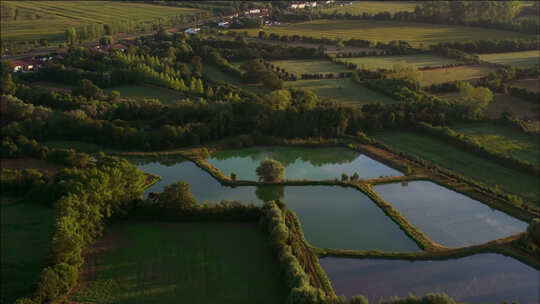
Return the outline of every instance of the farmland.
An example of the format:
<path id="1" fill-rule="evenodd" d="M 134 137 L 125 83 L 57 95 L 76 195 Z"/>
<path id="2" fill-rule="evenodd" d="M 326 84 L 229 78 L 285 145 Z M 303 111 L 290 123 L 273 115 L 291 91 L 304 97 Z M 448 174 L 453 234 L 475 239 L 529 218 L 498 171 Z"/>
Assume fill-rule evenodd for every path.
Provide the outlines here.
<path id="1" fill-rule="evenodd" d="M 473 65 L 469 66 L 462 66 L 445 68 L 435 69 L 426 70 L 422 71 L 422 80 L 420 84 L 424 87 L 434 84 L 456 81 L 473 81 L 477 79 L 481 78 L 485 76 L 495 69 L 495 68 L 484 65 Z"/>
<path id="2" fill-rule="evenodd" d="M 140 3 L 123 3 L 107 1 L 87 1 L 83 2 L 75 1 L 2 1 L 2 40 L 12 40 L 23 41 L 45 39 L 52 41 L 64 41 L 64 33 L 67 27 L 79 27 L 84 25 L 109 23 L 123 21 L 149 22 L 156 19 L 196 13 L 198 10 L 186 8 L 170 7 L 144 4 Z M 7 17 L 8 6 L 17 12 L 17 17 Z"/>
<path id="3" fill-rule="evenodd" d="M 389 70 L 393 68 L 393 65 L 401 61 L 403 61 L 409 64 L 413 64 L 418 67 L 437 67 L 445 65 L 455 64 L 460 63 L 453 59 L 441 57 L 436 55 L 428 54 L 418 54 L 420 55 L 390 56 L 359 57 L 355 58 L 344 58 L 339 60 L 341 60 L 355 64 L 360 68 L 370 70 L 385 69 Z"/>
<path id="4" fill-rule="evenodd" d="M 513 52 L 503 53 L 485 54 L 479 55 L 481 60 L 486 61 L 492 63 L 506 65 L 519 68 L 530 67 L 534 66 L 540 63 L 540 51 L 536 50 L 531 51 Z"/>
<path id="5" fill-rule="evenodd" d="M 278 60 L 274 61 L 270 61 L 270 63 L 298 76 L 302 74 L 334 73 L 336 73 L 348 71 L 344 66 L 337 64 L 331 62 L 327 60 Z"/>
<path id="6" fill-rule="evenodd" d="M 376 14 L 382 12 L 387 12 L 394 13 L 402 11 L 406 11 L 410 12 L 414 11 L 417 2 L 413 1 L 385 1 L 381 2 L 365 1 L 354 1 L 352 5 L 345 5 L 341 7 L 329 8 L 322 9 L 321 11 L 325 13 L 331 13 L 335 12 L 340 13 L 348 13 L 354 15 L 359 15 L 365 13 Z"/>
<path id="7" fill-rule="evenodd" d="M 269 91 L 263 85 L 249 85 L 245 84 L 240 80 L 224 72 L 213 66 L 209 65 L 205 65 L 203 68 L 203 75 L 214 81 L 220 81 L 232 85 L 236 86 L 256 94 L 259 93 L 264 93 Z M 244 62 L 237 64 L 240 65 Z"/>
<path id="8" fill-rule="evenodd" d="M 401 40 L 407 41 L 414 46 L 427 45 L 441 42 L 452 41 L 458 41 L 480 39 L 499 39 L 534 38 L 530 35 L 513 32 L 474 27 L 439 25 L 441 24 L 428 24 L 408 22 L 365 20 L 323 20 L 325 19 L 279 26 L 269 27 L 265 28 L 268 33 L 274 33 L 282 35 L 298 35 L 309 36 L 319 38 L 323 37 L 333 39 L 340 38 L 345 39 L 349 39 L 353 38 L 374 41 L 387 42 Z M 247 33 L 251 36 L 257 36 L 260 29 L 249 29 Z"/>
<path id="9" fill-rule="evenodd" d="M 454 171 L 458 173 L 493 186 L 497 185 L 502 189 L 510 193 L 518 195 L 528 200 L 538 204 L 540 196 L 540 189 L 538 188 L 539 178 L 523 173 L 516 169 L 509 168 L 483 158 L 475 154 L 449 144 L 439 139 L 413 132 L 407 131 L 391 131 L 374 134 L 376 139 L 397 149 L 432 162 L 440 166 Z"/>
<path id="10" fill-rule="evenodd" d="M 182 99 L 182 96 L 177 92 L 163 88 L 156 88 L 147 86 L 127 85 L 122 86 L 110 88 L 103 90 L 105 94 L 107 94 L 113 91 L 118 91 L 121 97 L 124 97 L 137 100 L 152 99 L 157 99 L 164 103 L 170 103 L 177 100 Z"/>
<path id="11" fill-rule="evenodd" d="M 2 283 L 0 287 L 1 295 L 0 301 L 3 303 L 11 303 L 17 298 L 22 295 L 29 295 L 33 290 L 33 283 L 37 281 L 42 270 L 46 263 L 46 257 L 49 251 L 54 225 L 54 210 L 35 203 L 23 201 L 18 199 L 13 203 L 5 204 L 2 196 L 1 213 L 1 255 L 2 259 L 1 268 L 1 279 Z"/>
<path id="12" fill-rule="evenodd" d="M 513 86 L 526 89 L 533 92 L 540 92 L 540 79 L 520 79 L 522 80 L 517 80 L 510 83 L 511 86 Z"/>
<path id="13" fill-rule="evenodd" d="M 540 159 L 540 144 L 537 136 L 529 135 L 510 127 L 489 123 L 467 123 L 453 126 L 452 129 L 459 133 L 463 133 L 472 137 L 478 141 L 481 145 L 501 153 L 509 155 L 534 164 L 538 163 Z"/>
<path id="14" fill-rule="evenodd" d="M 386 96 L 373 91 L 353 82 L 347 78 L 335 78 L 333 79 L 301 80 L 285 82 L 288 87 L 300 88 L 310 90 L 317 94 L 322 98 L 334 99 L 340 101 L 351 104 L 356 105 L 381 102 L 382 103 L 392 103 L 396 101 Z"/>
<path id="15" fill-rule="evenodd" d="M 81 286 L 72 296 L 72 300 L 83 302 L 112 303 L 217 303 L 223 302 L 246 303 L 283 303 L 285 290 L 279 279 L 279 272 L 256 224 L 224 223 L 189 223 L 129 222 L 113 226 L 93 248 L 95 256 L 87 258 L 86 270 L 88 274 Z"/>

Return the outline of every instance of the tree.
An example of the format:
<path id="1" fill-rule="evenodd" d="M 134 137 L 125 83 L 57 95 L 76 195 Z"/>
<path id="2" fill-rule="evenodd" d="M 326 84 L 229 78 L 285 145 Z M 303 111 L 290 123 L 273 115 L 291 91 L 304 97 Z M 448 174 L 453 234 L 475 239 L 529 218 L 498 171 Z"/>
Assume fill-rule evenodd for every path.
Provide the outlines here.
<path id="1" fill-rule="evenodd" d="M 201 77 L 202 73 L 202 60 L 200 56 L 194 56 L 191 61 L 193 72 L 197 77 Z"/>
<path id="2" fill-rule="evenodd" d="M 273 182 L 282 180 L 284 177 L 285 168 L 283 166 L 280 162 L 272 159 L 268 159 L 263 160 L 260 165 L 256 168 L 256 172 L 259 177 L 259 181 L 262 180 L 265 182 Z"/>
<path id="3" fill-rule="evenodd" d="M 349 304 L 368 304 L 369 302 L 367 298 L 362 295 L 358 295 L 360 296 L 354 296 L 350 298 Z"/>
<path id="4" fill-rule="evenodd" d="M 188 184 L 182 181 L 166 186 L 162 193 L 158 194 L 157 199 L 157 203 L 164 207 L 172 209 L 187 209 L 195 207 L 197 205 L 197 201 L 190 192 L 190 188 Z"/>
<path id="5" fill-rule="evenodd" d="M 273 108 L 279 110 L 283 110 L 287 108 L 290 104 L 291 102 L 291 95 L 289 90 L 282 89 L 284 90 L 277 90 L 273 91 L 265 96 L 265 99 L 271 104 Z"/>
<path id="6" fill-rule="evenodd" d="M 89 79 L 83 79 L 78 82 L 78 87 L 73 90 L 73 95 L 78 95 L 83 96 L 90 99 L 91 98 L 97 99 L 101 97 L 103 93 L 101 89 L 92 83 Z"/>
<path id="7" fill-rule="evenodd" d="M 408 64 L 404 61 L 400 61 L 400 62 L 393 64 L 393 70 L 389 75 L 388 73 L 389 78 L 401 79 L 415 84 L 419 84 L 422 79 L 422 72 L 413 64 Z"/>
<path id="8" fill-rule="evenodd" d="M 231 172 L 230 177 L 230 178 L 232 181 L 236 181 L 237 176 L 235 172 Z"/>
<path id="9" fill-rule="evenodd" d="M 6 61 L 2 61 L 4 62 L 1 62 L 0 87 L 0 93 L 1 95 L 8 94 L 14 94 L 16 89 L 16 86 L 12 79 L 11 73 L 12 69 L 11 63 Z"/>
<path id="10" fill-rule="evenodd" d="M 71 27 L 67 28 L 65 33 L 66 39 L 70 45 L 74 45 L 77 39 L 77 36 L 76 31 L 74 27 Z"/>
<path id="11" fill-rule="evenodd" d="M 469 115 L 473 117 L 478 117 L 482 113 L 484 108 L 487 107 L 492 100 L 493 96 L 492 92 L 488 88 L 482 87 L 474 87 L 470 84 L 466 82 L 458 82 L 457 86 L 460 92 L 457 101 L 458 102 L 468 107 L 469 109 Z"/>
<path id="12" fill-rule="evenodd" d="M 100 38 L 100 45 L 112 45 L 113 43 L 113 37 L 111 36 L 104 36 Z"/>
<path id="13" fill-rule="evenodd" d="M 337 50 L 341 50 L 344 49 L 345 46 L 342 40 L 340 38 L 336 43 L 336 48 Z"/>

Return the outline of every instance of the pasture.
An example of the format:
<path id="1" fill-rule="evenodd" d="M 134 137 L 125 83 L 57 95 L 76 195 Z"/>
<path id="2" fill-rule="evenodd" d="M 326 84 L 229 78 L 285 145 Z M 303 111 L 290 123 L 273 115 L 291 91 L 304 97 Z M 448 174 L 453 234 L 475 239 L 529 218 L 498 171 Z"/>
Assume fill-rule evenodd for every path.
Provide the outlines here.
<path id="1" fill-rule="evenodd" d="M 498 164 L 476 154 L 455 146 L 444 141 L 427 135 L 409 131 L 390 131 L 372 134 L 374 138 L 397 149 L 409 154 L 425 159 L 444 168 L 451 170 L 457 173 L 474 179 L 492 186 L 498 185 L 500 189 L 509 193 L 517 195 L 537 205 L 539 204 L 540 198 L 539 178 L 515 169 L 509 168 Z"/>
<path id="2" fill-rule="evenodd" d="M 381 102 L 382 103 L 394 103 L 396 101 L 386 96 L 355 83 L 348 78 L 334 78 L 330 79 L 301 80 L 293 81 L 289 81 L 285 83 L 287 87 L 299 88 L 309 90 L 315 93 L 325 99 L 332 99 L 354 105 L 358 105 Z"/>
<path id="3" fill-rule="evenodd" d="M 116 87 L 104 89 L 103 91 L 106 95 L 113 91 L 118 91 L 121 98 L 128 98 L 137 100 L 152 99 L 154 98 L 159 100 L 163 103 L 170 103 L 174 101 L 179 100 L 183 98 L 180 92 L 164 88 L 146 86 L 130 85 L 125 85 Z"/>
<path id="4" fill-rule="evenodd" d="M 63 41 L 66 28 L 71 27 L 78 27 L 91 24 L 100 24 L 124 21 L 149 22 L 159 18 L 165 18 L 175 16 L 192 14 L 199 11 L 195 9 L 164 6 L 136 3 L 125 3 L 109 1 L 2 1 L 1 40 L 8 40 L 23 41 L 45 39 L 52 41 Z"/>
<path id="5" fill-rule="evenodd" d="M 422 71 L 422 79 L 420 83 L 421 87 L 429 86 L 433 84 L 438 84 L 447 82 L 460 81 L 473 81 L 477 79 L 481 78 L 485 76 L 496 68 L 484 65 L 470 65 L 466 66 L 462 66 L 425 70 Z"/>
<path id="6" fill-rule="evenodd" d="M 302 74 L 311 74 L 332 73 L 336 73 L 350 71 L 342 65 L 334 63 L 328 60 L 311 60 L 307 59 L 305 60 L 282 60 L 270 61 L 270 63 L 283 69 L 287 72 L 295 74 L 299 76 Z"/>
<path id="7" fill-rule="evenodd" d="M 322 19 L 279 26 L 266 27 L 265 30 L 269 33 L 274 33 L 282 35 L 296 35 L 335 39 L 340 38 L 345 40 L 353 38 L 374 41 L 387 42 L 401 40 L 409 42 L 413 46 L 427 45 L 441 42 L 456 41 L 500 39 L 515 39 L 520 38 L 531 39 L 535 36 L 515 32 L 474 27 L 454 26 L 439 24 L 429 24 L 410 22 L 384 21 L 370 20 L 328 20 Z M 249 29 L 247 31 L 250 36 L 257 36 L 260 29 Z M 245 31 L 245 28 L 239 31 Z"/>
<path id="8" fill-rule="evenodd" d="M 256 223 L 177 223 L 155 222 L 125 222 L 110 227 L 101 240 L 95 244 L 86 258 L 85 270 L 86 276 L 80 286 L 71 296 L 71 301 L 102 303 L 270 303 L 283 303 L 286 295 L 286 289 L 281 280 L 278 268 L 270 251 L 266 245 L 265 236 Z"/>
<path id="9" fill-rule="evenodd" d="M 479 55 L 480 59 L 487 62 L 498 64 L 506 65 L 518 68 L 532 67 L 540 63 L 540 50 L 533 50 L 531 51 L 511 52 L 499 53 L 487 54 L 483 54 Z"/>
<path id="10" fill-rule="evenodd" d="M 439 67 L 445 65 L 455 64 L 459 63 L 457 60 L 429 54 L 420 54 L 416 55 L 407 55 L 385 56 L 362 57 L 352 58 L 341 58 L 341 60 L 355 64 L 361 69 L 374 70 L 382 69 L 391 70 L 396 63 L 403 61 L 409 64 L 414 64 L 417 68 L 428 67 Z"/>
<path id="11" fill-rule="evenodd" d="M 0 205 L 1 215 L 1 243 L 0 250 L 1 256 L 0 277 L 1 281 L 0 288 L 0 303 L 11 303 L 19 297 L 30 295 L 33 291 L 34 285 L 38 280 L 42 270 L 46 263 L 46 258 L 49 252 L 50 244 L 54 229 L 54 209 L 35 203 L 22 200 L 18 198 L 7 201 L 4 196 Z"/>
<path id="12" fill-rule="evenodd" d="M 261 85 L 247 85 L 237 78 L 226 73 L 213 66 L 209 65 L 203 65 L 203 75 L 208 78 L 214 81 L 220 81 L 231 85 L 236 86 L 256 94 L 261 93 L 266 93 L 270 91 L 267 88 Z M 244 63 L 242 62 L 237 64 L 231 63 L 238 66 Z"/>
<path id="13" fill-rule="evenodd" d="M 539 137 L 527 134 L 514 128 L 508 126 L 500 125 L 493 123 L 477 122 L 479 123 L 465 123 L 456 125 L 451 127 L 455 132 L 463 133 L 476 139 L 481 145 L 501 153 L 509 155 L 534 164 L 538 164 L 540 157 L 540 146 Z"/>
<path id="14" fill-rule="evenodd" d="M 535 92 L 540 92 L 540 79 L 536 79 L 532 78 L 534 79 L 526 79 L 516 80 L 511 82 L 510 85 L 515 87 L 524 88 L 530 91 Z"/>
<path id="15" fill-rule="evenodd" d="M 353 1 L 351 5 L 344 5 L 340 7 L 320 9 L 322 13 L 331 13 L 335 12 L 344 14 L 347 13 L 354 15 L 360 15 L 364 13 L 376 14 L 383 12 L 390 12 L 391 14 L 403 11 L 414 12 L 417 1 Z"/>

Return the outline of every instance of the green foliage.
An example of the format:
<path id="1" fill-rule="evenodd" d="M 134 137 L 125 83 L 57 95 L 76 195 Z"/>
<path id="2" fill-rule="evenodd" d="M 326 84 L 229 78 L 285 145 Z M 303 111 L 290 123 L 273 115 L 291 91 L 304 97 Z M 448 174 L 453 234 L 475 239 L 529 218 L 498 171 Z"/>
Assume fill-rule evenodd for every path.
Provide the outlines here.
<path id="1" fill-rule="evenodd" d="M 90 80 L 86 79 L 83 79 L 78 82 L 78 87 L 72 91 L 74 96 L 75 95 L 80 95 L 90 99 L 91 98 L 95 99 L 99 99 L 103 94 L 103 91 L 97 86 L 93 84 Z"/>
<path id="2" fill-rule="evenodd" d="M 65 34 L 65 38 L 70 45 L 74 45 L 77 40 L 77 35 L 76 31 L 74 27 L 69 27 L 68 29 L 67 27 Z"/>
<path id="3" fill-rule="evenodd" d="M 169 209 L 175 209 L 180 210 L 193 208 L 197 206 L 197 202 L 190 192 L 189 185 L 181 181 L 168 186 L 164 190 L 155 197 L 153 199 L 155 203 Z"/>
<path id="4" fill-rule="evenodd" d="M 256 172 L 260 180 L 267 182 L 273 182 L 282 180 L 284 178 L 285 170 L 282 164 L 278 161 L 271 159 L 264 159 L 257 168 Z"/>
<path id="5" fill-rule="evenodd" d="M 354 296 L 350 298 L 349 304 L 369 304 L 369 302 L 367 298 L 362 295 L 358 295 L 360 296 Z"/>
<path id="6" fill-rule="evenodd" d="M 450 297 L 443 293 L 436 293 L 432 294 L 428 294 L 422 297 L 416 297 L 411 295 L 406 298 L 387 300 L 389 301 L 380 301 L 379 304 L 455 304 L 456 302 Z"/>
<path id="7" fill-rule="evenodd" d="M 458 102 L 462 103 L 468 106 L 471 112 L 470 115 L 474 117 L 480 116 L 483 111 L 489 104 L 493 100 L 493 95 L 490 89 L 483 87 L 474 87 L 470 84 L 466 82 L 458 82 L 457 85 L 459 92 Z"/>

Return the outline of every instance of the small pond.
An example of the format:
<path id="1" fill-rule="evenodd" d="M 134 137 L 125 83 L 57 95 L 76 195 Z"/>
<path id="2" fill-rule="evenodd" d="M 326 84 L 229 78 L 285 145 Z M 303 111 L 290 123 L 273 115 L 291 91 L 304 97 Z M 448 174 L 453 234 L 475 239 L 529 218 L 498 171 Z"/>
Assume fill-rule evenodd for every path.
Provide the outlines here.
<path id="1" fill-rule="evenodd" d="M 348 297 L 361 294 L 367 297 L 372 304 L 382 298 L 387 299 L 394 296 L 405 297 L 410 293 L 419 296 L 435 292 L 443 292 L 452 297 L 458 302 L 475 303 L 497 303 L 517 301 L 522 304 L 531 303 L 539 303 L 540 299 L 539 292 L 540 281 L 539 272 L 517 260 L 502 255 L 489 253 L 475 255 L 457 259 L 434 261 L 416 261 L 372 259 L 335 258 L 331 257 L 321 258 L 320 263 L 329 278 L 336 293 Z"/>
<path id="2" fill-rule="evenodd" d="M 414 251 L 419 250 L 415 242 L 411 239 L 365 195 L 355 189 L 336 186 L 251 186 L 233 187 L 223 186 L 206 172 L 191 162 L 177 156 L 159 157 L 128 158 L 143 171 L 160 175 L 162 179 L 157 183 L 147 189 L 145 195 L 151 192 L 160 192 L 166 186 L 178 181 L 182 180 L 190 185 L 190 189 L 195 198 L 201 203 L 205 201 L 218 202 L 222 199 L 235 200 L 246 202 L 251 202 L 261 206 L 263 201 L 274 200 L 284 201 L 290 209 L 294 211 L 300 219 L 305 237 L 313 246 L 325 248 L 333 248 L 367 250 Z"/>
<path id="3" fill-rule="evenodd" d="M 428 181 L 414 181 L 406 183 L 397 183 L 373 186 L 373 188 L 383 199 L 394 207 L 414 225 L 434 241 L 446 247 L 459 247 L 477 244 L 523 232 L 527 229 L 527 223 L 512 217 L 466 196 Z"/>
<path id="4" fill-rule="evenodd" d="M 256 147 L 234 150 L 226 150 L 213 153 L 206 161 L 228 176 L 234 172 L 239 180 L 258 180 L 256 169 L 262 160 L 270 158 L 280 161 L 285 168 L 285 178 L 291 180 L 300 180 L 304 179 L 315 180 L 325 180 L 341 178 L 342 172 L 350 176 L 356 172 L 362 178 L 375 178 L 383 176 L 402 176 L 402 173 L 362 154 L 353 150 L 341 147 L 313 148 L 287 147 L 272 146 L 270 147 Z"/>

